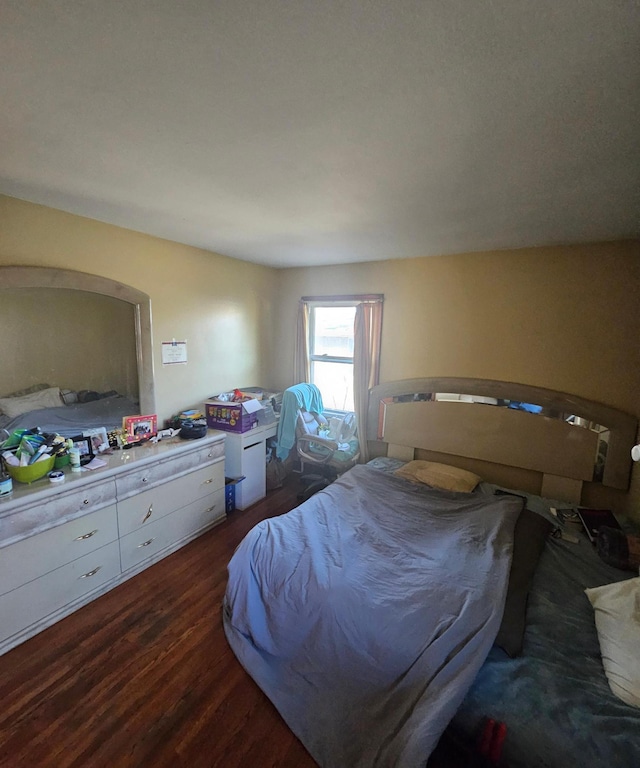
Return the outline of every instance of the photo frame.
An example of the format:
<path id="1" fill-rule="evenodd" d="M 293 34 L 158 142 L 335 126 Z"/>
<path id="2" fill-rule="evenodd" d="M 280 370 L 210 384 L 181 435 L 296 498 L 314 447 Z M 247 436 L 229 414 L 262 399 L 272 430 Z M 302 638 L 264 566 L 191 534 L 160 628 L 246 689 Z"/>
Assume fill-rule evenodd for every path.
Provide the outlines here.
<path id="1" fill-rule="evenodd" d="M 94 457 L 92 442 L 90 437 L 83 435 L 79 435 L 71 438 L 74 448 L 78 448 L 80 455 L 80 463 L 82 466 L 90 462 Z"/>
<path id="2" fill-rule="evenodd" d="M 157 414 L 151 414 L 149 415 L 144 415 L 123 417 L 123 428 L 126 433 L 125 437 L 127 444 L 132 444 L 148 440 L 157 434 Z"/>
<path id="3" fill-rule="evenodd" d="M 96 428 L 87 429 L 83 431 L 83 436 L 90 438 L 94 455 L 99 455 L 110 448 L 106 427 L 100 427 Z"/>

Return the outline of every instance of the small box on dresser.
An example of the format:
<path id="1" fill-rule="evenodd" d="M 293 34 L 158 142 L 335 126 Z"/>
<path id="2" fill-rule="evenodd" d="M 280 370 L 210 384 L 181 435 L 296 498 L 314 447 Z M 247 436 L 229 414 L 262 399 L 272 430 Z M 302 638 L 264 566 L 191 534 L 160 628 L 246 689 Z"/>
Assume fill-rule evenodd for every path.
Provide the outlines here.
<path id="1" fill-rule="evenodd" d="M 254 429 L 258 424 L 258 412 L 264 409 L 258 399 L 250 397 L 245 402 L 222 401 L 214 398 L 205 402 L 205 409 L 207 424 L 210 428 L 241 434 Z"/>

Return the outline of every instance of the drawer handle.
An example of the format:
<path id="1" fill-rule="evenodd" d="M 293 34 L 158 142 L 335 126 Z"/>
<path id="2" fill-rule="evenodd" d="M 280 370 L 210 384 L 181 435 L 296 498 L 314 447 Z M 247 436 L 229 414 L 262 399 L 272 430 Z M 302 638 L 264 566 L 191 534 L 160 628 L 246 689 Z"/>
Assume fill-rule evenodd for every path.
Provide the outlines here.
<path id="1" fill-rule="evenodd" d="M 84 505 L 88 505 L 90 503 L 89 499 L 84 499 L 83 502 Z"/>
<path id="2" fill-rule="evenodd" d="M 143 477 L 141 481 L 142 483 L 146 483 L 148 482 L 148 478 L 147 477 Z"/>
<path id="3" fill-rule="evenodd" d="M 207 455 L 208 458 L 212 458 L 213 457 L 213 453 L 211 452 L 210 451 Z"/>
<path id="4" fill-rule="evenodd" d="M 95 529 L 95 530 L 75 538 L 74 540 L 76 541 L 80 541 L 85 540 L 90 538 L 98 532 L 98 529 Z"/>
<path id="5" fill-rule="evenodd" d="M 101 566 L 99 566 L 94 569 L 80 576 L 79 578 L 82 579 L 88 578 L 93 576 L 98 573 L 99 570 L 101 570 Z"/>
<path id="6" fill-rule="evenodd" d="M 214 505 L 205 510 L 205 513 L 210 513 L 214 511 L 216 507 L 216 505 Z"/>
<path id="7" fill-rule="evenodd" d="M 147 520 L 149 519 L 153 512 L 153 504 L 150 504 L 149 508 L 145 516 L 142 521 L 143 523 Z"/>
<path id="8" fill-rule="evenodd" d="M 139 544 L 137 548 L 142 548 L 150 545 L 155 539 L 155 537 L 154 537 L 140 544 Z"/>
<path id="9" fill-rule="evenodd" d="M 203 484 L 211 484 L 213 481 L 213 479 L 211 478 L 204 481 Z"/>

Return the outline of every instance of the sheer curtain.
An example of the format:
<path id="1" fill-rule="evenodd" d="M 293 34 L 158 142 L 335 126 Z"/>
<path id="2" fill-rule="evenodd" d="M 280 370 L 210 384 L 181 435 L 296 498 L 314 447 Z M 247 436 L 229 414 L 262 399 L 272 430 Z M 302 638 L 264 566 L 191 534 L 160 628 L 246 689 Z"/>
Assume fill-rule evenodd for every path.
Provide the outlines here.
<path id="1" fill-rule="evenodd" d="M 294 354 L 294 375 L 295 379 L 294 384 L 300 383 L 309 382 L 310 378 L 310 369 L 308 347 L 309 303 L 303 299 L 299 301 L 296 334 L 296 344 Z"/>
<path id="2" fill-rule="evenodd" d="M 364 463 L 369 460 L 367 426 L 368 394 L 370 388 L 379 383 L 380 352 L 382 321 L 383 299 L 381 297 L 374 300 L 367 300 L 358 304 L 356 310 L 354 332 L 354 398 L 360 446 L 360 462 Z"/>
<path id="3" fill-rule="evenodd" d="M 358 435 L 360 443 L 360 462 L 368 461 L 367 428 L 368 390 L 379 383 L 380 351 L 384 295 L 360 296 L 305 297 L 299 301 L 296 335 L 296 344 L 294 360 L 294 373 L 297 383 L 310 381 L 308 341 L 309 313 L 309 303 L 313 301 L 336 302 L 353 302 L 356 306 L 354 329 L 354 404 L 358 427 Z"/>

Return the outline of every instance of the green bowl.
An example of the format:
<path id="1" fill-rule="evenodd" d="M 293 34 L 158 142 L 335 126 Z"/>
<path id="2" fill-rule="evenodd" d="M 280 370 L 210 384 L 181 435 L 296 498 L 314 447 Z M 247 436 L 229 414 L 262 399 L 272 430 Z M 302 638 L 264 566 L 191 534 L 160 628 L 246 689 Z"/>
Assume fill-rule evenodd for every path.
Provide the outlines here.
<path id="1" fill-rule="evenodd" d="M 60 469 L 68 465 L 70 461 L 70 457 L 68 453 L 64 454 L 64 455 L 55 457 L 54 468 L 56 469 Z"/>
<path id="2" fill-rule="evenodd" d="M 17 467 L 6 464 L 6 470 L 13 480 L 22 483 L 31 483 L 41 478 L 54 468 L 55 456 L 50 456 L 49 458 L 24 467 Z"/>

